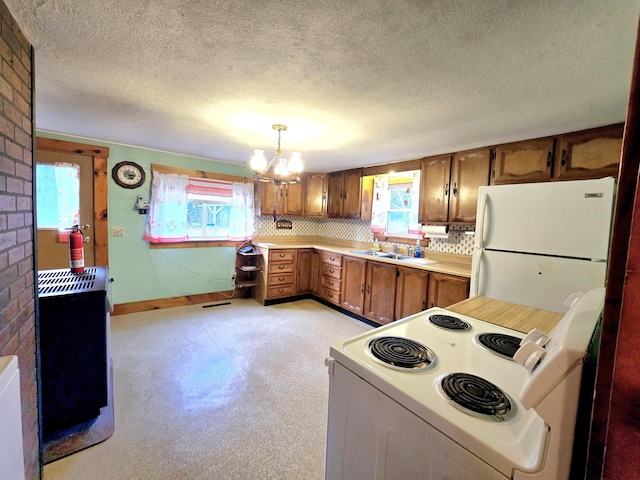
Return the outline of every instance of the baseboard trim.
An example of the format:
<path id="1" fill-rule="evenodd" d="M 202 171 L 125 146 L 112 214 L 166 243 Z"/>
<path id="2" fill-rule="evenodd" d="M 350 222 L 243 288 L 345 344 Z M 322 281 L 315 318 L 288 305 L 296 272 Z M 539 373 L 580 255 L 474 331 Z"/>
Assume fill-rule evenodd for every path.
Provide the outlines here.
<path id="1" fill-rule="evenodd" d="M 133 302 L 121 304 L 115 304 L 112 316 L 175 307 L 193 305 L 210 302 L 214 302 L 236 298 L 245 298 L 245 292 L 241 290 L 217 292 L 166 298 L 149 300 L 137 302 Z"/>

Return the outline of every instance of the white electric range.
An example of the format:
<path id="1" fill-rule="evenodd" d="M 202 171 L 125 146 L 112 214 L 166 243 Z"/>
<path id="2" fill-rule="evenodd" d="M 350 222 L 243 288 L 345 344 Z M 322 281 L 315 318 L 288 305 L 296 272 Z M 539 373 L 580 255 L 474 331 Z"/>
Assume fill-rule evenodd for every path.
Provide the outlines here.
<path id="1" fill-rule="evenodd" d="M 569 311 L 547 337 L 536 329 L 528 335 L 443 309 L 433 308 L 366 333 L 331 347 L 327 363 L 330 375 L 329 409 L 325 474 L 325 479 L 483 479 L 563 479 L 569 476 L 583 360 L 603 307 L 604 292 L 603 288 L 576 296 Z"/>

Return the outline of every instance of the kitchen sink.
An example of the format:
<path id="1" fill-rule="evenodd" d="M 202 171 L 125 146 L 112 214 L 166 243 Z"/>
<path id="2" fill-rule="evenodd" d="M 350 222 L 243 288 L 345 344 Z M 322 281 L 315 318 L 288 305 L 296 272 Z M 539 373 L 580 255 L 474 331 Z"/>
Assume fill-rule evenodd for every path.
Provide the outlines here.
<path id="1" fill-rule="evenodd" d="M 410 256 L 398 253 L 388 252 L 374 252 L 371 250 L 353 250 L 352 253 L 363 255 L 370 255 L 379 257 L 392 259 L 401 261 L 405 261 L 409 263 L 414 263 L 423 265 L 427 265 L 436 264 L 440 261 L 425 258 L 417 257 Z"/>

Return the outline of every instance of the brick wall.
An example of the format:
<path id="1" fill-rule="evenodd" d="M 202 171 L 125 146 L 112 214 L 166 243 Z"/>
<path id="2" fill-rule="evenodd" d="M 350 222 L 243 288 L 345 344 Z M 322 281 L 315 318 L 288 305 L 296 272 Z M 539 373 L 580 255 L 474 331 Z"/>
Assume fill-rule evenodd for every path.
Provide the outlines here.
<path id="1" fill-rule="evenodd" d="M 20 367 L 25 461 L 26 475 L 28 479 L 40 478 L 38 417 L 37 412 L 36 351 L 35 330 L 35 296 L 32 161 L 32 134 L 31 49 L 29 43 L 12 17 L 4 2 L 0 0 L 0 356 L 18 355 Z"/>

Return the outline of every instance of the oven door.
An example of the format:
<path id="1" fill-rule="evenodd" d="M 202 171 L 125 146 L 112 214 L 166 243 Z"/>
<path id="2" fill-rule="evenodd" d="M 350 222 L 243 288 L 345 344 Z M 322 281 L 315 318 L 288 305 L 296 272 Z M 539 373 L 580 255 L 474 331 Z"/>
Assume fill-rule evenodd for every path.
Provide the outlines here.
<path id="1" fill-rule="evenodd" d="M 507 478 L 393 400 L 333 359 L 328 360 L 330 379 L 329 407 L 325 464 L 325 480 L 332 480 L 360 478 L 440 480 L 450 478 L 463 478 L 471 480 L 503 480 Z"/>

